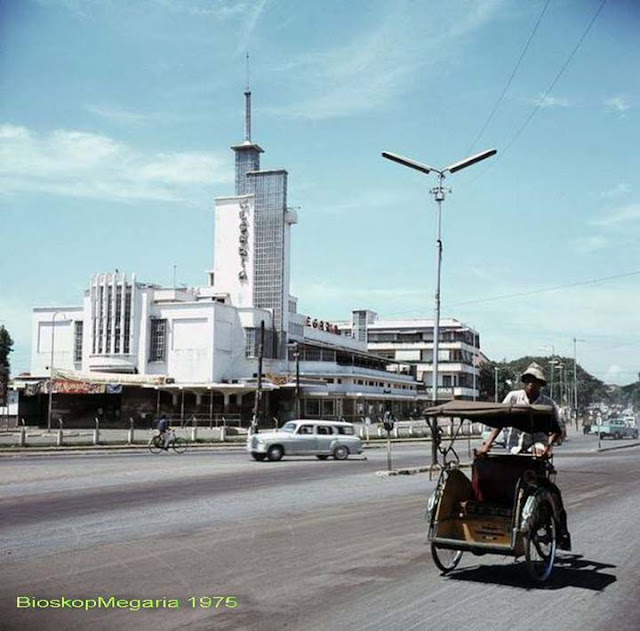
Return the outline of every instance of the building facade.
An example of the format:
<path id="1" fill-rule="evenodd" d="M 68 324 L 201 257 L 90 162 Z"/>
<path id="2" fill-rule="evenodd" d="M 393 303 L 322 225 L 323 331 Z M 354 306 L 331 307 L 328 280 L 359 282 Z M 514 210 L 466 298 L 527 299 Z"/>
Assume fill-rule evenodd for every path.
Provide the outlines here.
<path id="1" fill-rule="evenodd" d="M 419 385 L 409 371 L 368 348 L 366 338 L 354 338 L 334 324 L 298 312 L 296 298 L 290 295 L 290 257 L 291 227 L 298 222 L 297 212 L 288 207 L 286 170 L 261 170 L 260 159 L 263 150 L 251 140 L 251 92 L 245 91 L 245 141 L 232 147 L 235 155 L 235 195 L 215 199 L 214 265 L 206 285 L 188 288 L 170 288 L 138 280 L 135 275 L 118 272 L 94 274 L 79 305 L 33 308 L 31 376 L 42 379 L 41 395 L 52 384 L 60 415 L 73 416 L 91 409 L 91 393 L 100 393 L 100 410 L 108 404 L 116 418 L 125 419 L 139 411 L 151 415 L 167 410 L 174 415 L 203 417 L 235 414 L 246 419 L 252 415 L 258 389 L 264 401 L 259 415 L 265 420 L 276 416 L 280 421 L 295 416 L 356 419 L 381 416 L 387 410 L 400 417 L 415 413 L 420 396 Z M 82 405 L 70 397 L 84 397 Z"/>
<path id="2" fill-rule="evenodd" d="M 433 373 L 434 321 L 430 319 L 382 319 L 374 312 L 367 310 L 354 310 L 351 323 L 343 322 L 339 324 L 340 330 L 366 344 L 368 351 L 394 362 L 403 370 L 408 370 L 423 387 L 427 398 L 432 399 Z M 452 398 L 473 400 L 477 398 L 479 389 L 480 338 L 477 331 L 456 319 L 447 318 L 440 321 L 438 361 L 438 400 L 447 400 Z"/>

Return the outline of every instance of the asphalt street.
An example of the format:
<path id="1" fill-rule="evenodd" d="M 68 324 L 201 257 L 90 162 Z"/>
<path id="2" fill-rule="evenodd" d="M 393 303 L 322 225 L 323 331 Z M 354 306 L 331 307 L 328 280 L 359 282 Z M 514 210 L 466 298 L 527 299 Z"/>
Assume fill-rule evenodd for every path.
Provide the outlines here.
<path id="1" fill-rule="evenodd" d="M 555 463 L 569 516 L 574 551 L 561 554 L 550 582 L 542 588 L 530 585 L 523 562 L 501 557 L 464 555 L 458 570 L 445 578 L 434 567 L 426 539 L 425 502 L 435 483 L 427 475 L 380 477 L 374 473 L 387 467 L 385 449 L 368 449 L 366 459 L 354 458 L 342 462 L 300 458 L 258 464 L 239 452 L 190 452 L 186 454 L 110 453 L 7 457 L 0 459 L 0 556 L 3 570 L 0 585 L 0 629 L 186 629 L 309 630 L 506 629 L 640 629 L 640 541 L 638 534 L 640 508 L 638 447 L 595 453 L 596 439 L 575 435 L 556 451 Z M 17 606 L 17 598 L 58 599 L 64 596 L 78 600 L 115 597 L 133 602 L 128 608 L 60 609 Z M 393 461 L 395 467 L 422 467 L 430 461 L 428 444 L 394 445 Z M 179 607 L 135 610 L 135 599 L 174 601 Z M 462 443 L 460 453 L 466 460 L 467 444 Z M 211 596 L 228 596 L 231 600 L 211 600 Z"/>

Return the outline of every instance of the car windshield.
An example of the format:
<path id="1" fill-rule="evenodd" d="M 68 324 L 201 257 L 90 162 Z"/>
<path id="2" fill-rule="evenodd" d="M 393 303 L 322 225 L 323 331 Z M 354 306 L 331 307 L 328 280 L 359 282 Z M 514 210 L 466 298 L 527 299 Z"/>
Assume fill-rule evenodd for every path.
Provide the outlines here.
<path id="1" fill-rule="evenodd" d="M 286 432 L 294 432 L 296 428 L 296 424 L 292 422 L 287 422 L 281 429 Z"/>

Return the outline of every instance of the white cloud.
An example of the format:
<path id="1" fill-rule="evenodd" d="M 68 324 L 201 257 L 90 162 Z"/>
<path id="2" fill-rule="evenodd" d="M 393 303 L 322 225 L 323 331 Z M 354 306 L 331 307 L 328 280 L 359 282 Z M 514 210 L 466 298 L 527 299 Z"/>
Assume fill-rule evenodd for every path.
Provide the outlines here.
<path id="1" fill-rule="evenodd" d="M 569 107 L 571 104 L 568 98 L 564 97 L 555 97 L 548 95 L 546 96 L 541 96 L 538 101 L 538 103 L 542 108 L 559 107 Z"/>
<path id="2" fill-rule="evenodd" d="M 609 244 L 609 240 L 601 236 L 592 236 L 590 237 L 581 238 L 570 241 L 570 245 L 573 251 L 580 254 L 587 254 L 606 248 Z"/>
<path id="3" fill-rule="evenodd" d="M 596 226 L 607 227 L 614 227 L 622 224 L 626 224 L 640 220 L 640 203 L 632 203 L 612 210 L 605 216 L 590 221 L 589 223 Z"/>
<path id="4" fill-rule="evenodd" d="M 232 182 L 232 172 L 226 156 L 205 152 L 144 153 L 106 136 L 80 131 L 56 130 L 48 134 L 38 134 L 24 127 L 0 124 L 0 183 L 5 194 L 28 192 L 50 193 L 75 197 L 124 201 L 141 199 L 171 201 L 187 201 L 200 196 L 203 189 L 217 183 Z"/>
<path id="5" fill-rule="evenodd" d="M 621 113 L 626 111 L 632 107 L 625 97 L 621 96 L 616 96 L 604 100 L 603 102 L 605 106 L 613 110 L 613 111 Z"/>
<path id="6" fill-rule="evenodd" d="M 485 24 L 493 15 L 500 3 L 494 0 L 464 0 L 441 7 L 431 5 L 427 11 L 422 3 L 396 2 L 392 6 L 384 4 L 382 12 L 368 31 L 356 33 L 351 40 L 320 51 L 301 51 L 293 61 L 288 61 L 278 68 L 308 95 L 305 99 L 270 108 L 266 111 L 276 115 L 318 120 L 350 115 L 384 108 L 399 94 L 408 89 L 419 72 L 422 84 L 429 79 L 428 67 L 440 69 L 460 48 L 462 39 Z"/>
<path id="7" fill-rule="evenodd" d="M 602 193 L 602 197 L 609 198 L 621 197 L 631 192 L 632 188 L 629 184 L 625 183 L 620 183 L 611 189 Z"/>
<path id="8" fill-rule="evenodd" d="M 165 122 L 169 119 L 173 122 L 179 120 L 179 117 L 173 115 L 169 116 L 155 113 L 147 114 L 140 113 L 114 106 L 92 104 L 86 106 L 86 110 L 92 114 L 99 117 L 118 124 L 139 126 L 154 123 Z"/>

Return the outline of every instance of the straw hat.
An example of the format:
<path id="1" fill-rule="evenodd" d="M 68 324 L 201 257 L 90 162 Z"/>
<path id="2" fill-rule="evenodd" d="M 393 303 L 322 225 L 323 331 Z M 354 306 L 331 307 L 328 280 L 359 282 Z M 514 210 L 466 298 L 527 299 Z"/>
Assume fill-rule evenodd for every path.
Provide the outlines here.
<path id="1" fill-rule="evenodd" d="M 521 377 L 521 381 L 526 381 L 525 377 L 532 377 L 538 381 L 543 385 L 546 385 L 547 381 L 542 370 L 541 366 L 535 362 L 532 362 L 526 369 L 523 373 Z"/>

